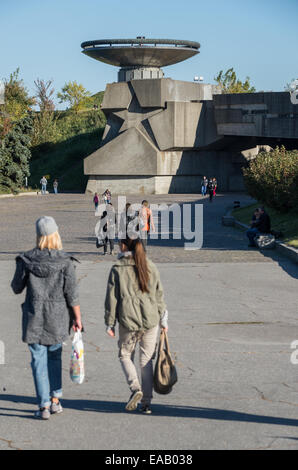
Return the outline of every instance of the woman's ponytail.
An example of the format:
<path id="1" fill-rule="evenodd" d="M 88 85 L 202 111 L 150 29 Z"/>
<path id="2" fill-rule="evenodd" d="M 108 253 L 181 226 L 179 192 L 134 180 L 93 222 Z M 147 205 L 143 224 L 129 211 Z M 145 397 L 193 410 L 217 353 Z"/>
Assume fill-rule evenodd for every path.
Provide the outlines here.
<path id="1" fill-rule="evenodd" d="M 144 248 L 142 243 L 138 238 L 135 242 L 135 246 L 133 250 L 133 255 L 136 267 L 137 275 L 139 283 L 140 288 L 142 292 L 149 292 L 148 286 L 149 280 L 149 273 L 146 256 Z"/>
<path id="2" fill-rule="evenodd" d="M 130 252 L 132 252 L 135 263 L 136 273 L 140 288 L 142 292 L 149 292 L 148 284 L 149 282 L 149 272 L 146 255 L 143 245 L 140 239 L 130 239 L 128 236 L 126 239 L 122 239 L 121 242 L 127 247 Z"/>

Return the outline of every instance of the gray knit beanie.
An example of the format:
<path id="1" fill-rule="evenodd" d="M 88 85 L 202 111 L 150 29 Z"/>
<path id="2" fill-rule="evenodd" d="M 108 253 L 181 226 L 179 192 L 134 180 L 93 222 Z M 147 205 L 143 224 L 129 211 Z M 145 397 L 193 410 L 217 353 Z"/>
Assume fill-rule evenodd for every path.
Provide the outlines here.
<path id="1" fill-rule="evenodd" d="M 58 231 L 58 227 L 55 221 L 52 217 L 48 216 L 41 216 L 36 222 L 36 231 L 38 236 L 47 236 L 52 234 L 53 233 Z"/>

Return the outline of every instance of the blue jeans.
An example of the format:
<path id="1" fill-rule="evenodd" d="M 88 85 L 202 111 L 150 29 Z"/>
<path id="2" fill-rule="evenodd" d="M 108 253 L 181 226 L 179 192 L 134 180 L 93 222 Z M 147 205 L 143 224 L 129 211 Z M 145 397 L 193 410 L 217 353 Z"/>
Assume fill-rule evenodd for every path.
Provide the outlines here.
<path id="1" fill-rule="evenodd" d="M 251 228 L 247 230 L 246 234 L 249 240 L 250 244 L 251 245 L 255 245 L 254 240 L 254 238 L 260 234 L 259 230 L 256 228 Z"/>
<path id="2" fill-rule="evenodd" d="M 46 185 L 44 184 L 42 184 L 42 194 L 45 194 L 46 192 Z"/>
<path id="3" fill-rule="evenodd" d="M 29 344 L 29 348 L 32 356 L 32 360 L 31 364 L 38 403 L 38 406 L 41 408 L 50 406 L 51 402 L 50 397 L 61 398 L 62 396 L 62 345 L 58 344 L 47 346 L 36 344 Z"/>
<path id="4" fill-rule="evenodd" d="M 203 185 L 201 188 L 202 197 L 203 196 L 205 196 L 207 191 L 207 187 Z"/>

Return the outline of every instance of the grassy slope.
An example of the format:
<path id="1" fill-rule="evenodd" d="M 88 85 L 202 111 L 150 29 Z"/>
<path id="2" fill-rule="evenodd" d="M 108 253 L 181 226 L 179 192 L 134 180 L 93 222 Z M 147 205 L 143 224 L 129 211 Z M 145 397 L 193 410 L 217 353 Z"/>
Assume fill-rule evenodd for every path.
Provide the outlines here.
<path id="1" fill-rule="evenodd" d="M 83 169 L 83 159 L 99 148 L 102 132 L 102 128 L 91 132 L 78 135 L 61 142 L 44 147 L 43 151 L 41 147 L 38 152 L 38 156 L 35 155 L 30 164 L 30 169 L 31 175 L 29 179 L 29 185 L 33 188 L 40 187 L 39 181 L 43 175 L 49 175 L 49 183 L 48 187 L 51 192 L 52 188 L 52 183 L 55 178 L 59 181 L 59 190 L 69 190 L 84 191 L 87 183 L 87 178 L 84 174 Z"/>
<path id="2" fill-rule="evenodd" d="M 40 187 L 39 181 L 43 175 L 47 175 L 49 183 L 48 187 L 51 192 L 54 178 L 58 179 L 60 191 L 67 190 L 84 191 L 87 183 L 87 178 L 84 174 L 83 167 L 83 159 L 99 148 L 101 139 L 105 124 L 105 117 L 100 108 L 104 92 L 99 92 L 92 96 L 92 101 L 83 109 L 77 113 L 73 113 L 71 109 L 64 112 L 58 112 L 57 130 L 59 135 L 56 143 L 51 143 L 32 149 L 32 159 L 30 163 L 30 169 L 31 175 L 29 179 L 29 185 L 34 189 Z M 93 111 L 93 104 L 97 104 L 100 111 Z"/>
<path id="3" fill-rule="evenodd" d="M 298 216 L 297 212 L 281 213 L 266 206 L 266 210 L 270 217 L 273 230 L 280 231 L 284 233 L 283 241 L 293 247 L 298 248 Z M 255 209 L 261 205 L 256 203 L 252 205 L 242 208 L 234 210 L 232 214 L 236 219 L 245 224 L 249 225 L 251 220 L 252 215 Z"/>
<path id="4" fill-rule="evenodd" d="M 100 108 L 103 98 L 104 92 L 100 91 L 92 96 L 92 100 L 86 104 L 85 108 L 75 114 L 71 109 L 56 112 L 57 124 L 56 142 L 49 142 L 33 148 L 31 148 L 32 156 L 30 164 L 29 190 L 33 189 L 40 188 L 40 180 L 43 175 L 47 175 L 49 183 L 48 187 L 51 192 L 53 188 L 52 183 L 56 177 L 59 181 L 59 187 L 60 191 L 67 190 L 84 191 L 87 183 L 87 178 L 84 174 L 83 169 L 83 159 L 99 148 L 106 120 L 104 115 Z M 8 194 L 12 192 L 5 186 L 0 186 L 0 194 Z M 93 109 L 94 104 L 97 104 L 98 110 Z M 23 187 L 19 191 L 26 191 Z"/>

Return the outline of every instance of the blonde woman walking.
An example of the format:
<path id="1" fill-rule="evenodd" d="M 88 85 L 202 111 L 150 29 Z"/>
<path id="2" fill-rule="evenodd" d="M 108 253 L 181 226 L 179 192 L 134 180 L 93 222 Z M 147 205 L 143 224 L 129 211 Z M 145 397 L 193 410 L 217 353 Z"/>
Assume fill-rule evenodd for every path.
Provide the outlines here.
<path id="1" fill-rule="evenodd" d="M 71 327 L 75 330 L 82 330 L 81 316 L 75 270 L 74 259 L 62 250 L 62 243 L 55 220 L 51 217 L 44 216 L 38 219 L 36 223 L 37 242 L 35 248 L 17 257 L 15 274 L 11 284 L 13 291 L 18 295 L 26 288 L 26 299 L 22 305 L 23 317 L 23 341 L 28 344 L 32 358 L 31 364 L 39 409 L 35 414 L 36 419 L 49 419 L 51 414 L 59 413 L 63 411 L 60 401 L 62 394 L 62 344 L 69 335 Z"/>
<path id="2" fill-rule="evenodd" d="M 164 295 L 158 270 L 154 263 L 147 258 L 141 239 L 134 240 L 127 238 L 121 240 L 119 244 L 121 252 L 118 261 L 111 269 L 107 287 L 105 303 L 105 322 L 109 336 L 115 337 L 116 318 L 119 323 L 119 339 L 118 343 L 120 360 L 131 394 L 126 406 L 127 411 L 136 410 L 139 402 L 141 401 L 141 412 L 145 414 L 151 414 L 151 405 L 153 386 L 153 366 L 152 362 L 155 352 L 159 328 L 168 329 L 168 314 L 164 300 Z M 140 383 L 134 361 L 136 347 L 139 342 L 140 350 L 141 384 Z"/>

